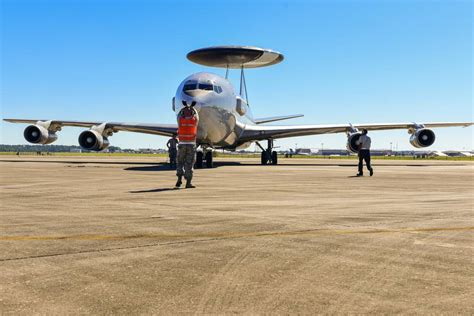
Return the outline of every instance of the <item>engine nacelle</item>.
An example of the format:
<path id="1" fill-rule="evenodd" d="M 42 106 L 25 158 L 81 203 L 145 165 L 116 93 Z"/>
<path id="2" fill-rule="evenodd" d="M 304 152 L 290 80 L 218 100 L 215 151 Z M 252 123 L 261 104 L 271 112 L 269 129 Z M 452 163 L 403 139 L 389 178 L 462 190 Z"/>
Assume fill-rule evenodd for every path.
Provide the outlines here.
<path id="1" fill-rule="evenodd" d="M 347 144 L 346 146 L 347 150 L 353 153 L 358 153 L 359 151 L 359 146 L 357 143 L 357 142 L 362 134 L 363 133 L 357 132 L 354 133 L 350 134 L 349 133 L 348 138 Z"/>
<path id="2" fill-rule="evenodd" d="M 427 147 L 432 145 L 435 141 L 435 134 L 432 130 L 424 128 L 420 128 L 422 129 L 418 129 L 413 132 L 410 138 L 410 142 L 414 147 L 419 148 Z"/>
<path id="3" fill-rule="evenodd" d="M 107 138 L 103 136 L 98 132 L 94 130 L 86 130 L 88 131 L 83 131 L 79 136 L 78 140 L 81 147 L 87 150 L 98 151 L 104 150 L 105 149 L 109 146 L 109 142 Z"/>
<path id="4" fill-rule="evenodd" d="M 38 125 L 30 125 L 25 128 L 24 133 L 24 137 L 28 142 L 36 144 L 50 144 L 57 140 L 58 136 L 53 132 L 50 131 L 46 128 L 42 126 Z"/>

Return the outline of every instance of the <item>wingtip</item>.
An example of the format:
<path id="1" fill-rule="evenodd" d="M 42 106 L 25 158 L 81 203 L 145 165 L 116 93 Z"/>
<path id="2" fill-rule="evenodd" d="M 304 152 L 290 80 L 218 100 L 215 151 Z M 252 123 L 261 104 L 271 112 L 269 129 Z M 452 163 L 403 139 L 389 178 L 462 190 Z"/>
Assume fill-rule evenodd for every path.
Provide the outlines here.
<path id="1" fill-rule="evenodd" d="M 2 120 L 8 122 L 13 123 L 17 123 L 21 120 L 17 119 L 5 118 Z"/>

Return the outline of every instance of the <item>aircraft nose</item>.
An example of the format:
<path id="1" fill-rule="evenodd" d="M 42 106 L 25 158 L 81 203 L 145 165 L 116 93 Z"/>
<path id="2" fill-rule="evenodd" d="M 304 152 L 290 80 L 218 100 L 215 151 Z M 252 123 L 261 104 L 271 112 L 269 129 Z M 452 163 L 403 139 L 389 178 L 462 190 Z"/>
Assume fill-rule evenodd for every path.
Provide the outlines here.
<path id="1" fill-rule="evenodd" d="M 187 101 L 183 100 L 182 102 L 183 106 L 187 106 L 190 105 L 196 109 L 199 112 L 201 108 L 204 104 L 201 102 L 195 102 L 197 101 L 190 99 L 192 100 Z"/>

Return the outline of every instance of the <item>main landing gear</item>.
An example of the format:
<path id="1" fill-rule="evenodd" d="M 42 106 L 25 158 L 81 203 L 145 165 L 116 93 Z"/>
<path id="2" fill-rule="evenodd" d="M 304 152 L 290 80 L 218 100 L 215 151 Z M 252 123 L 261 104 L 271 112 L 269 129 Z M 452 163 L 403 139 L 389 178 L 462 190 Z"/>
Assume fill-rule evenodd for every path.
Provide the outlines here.
<path id="1" fill-rule="evenodd" d="M 278 156 L 276 151 L 273 151 L 273 141 L 272 139 L 268 139 L 268 144 L 267 149 L 265 149 L 257 142 L 256 141 L 257 146 L 259 146 L 262 151 L 261 154 L 261 164 L 264 165 L 270 164 L 275 165 L 277 165 L 278 161 Z"/>
<path id="2" fill-rule="evenodd" d="M 205 161 L 205 166 L 208 168 L 213 168 L 213 159 L 212 150 L 209 150 L 205 149 L 202 151 L 200 150 L 196 152 L 196 157 L 195 168 L 198 169 L 203 168 Z"/>

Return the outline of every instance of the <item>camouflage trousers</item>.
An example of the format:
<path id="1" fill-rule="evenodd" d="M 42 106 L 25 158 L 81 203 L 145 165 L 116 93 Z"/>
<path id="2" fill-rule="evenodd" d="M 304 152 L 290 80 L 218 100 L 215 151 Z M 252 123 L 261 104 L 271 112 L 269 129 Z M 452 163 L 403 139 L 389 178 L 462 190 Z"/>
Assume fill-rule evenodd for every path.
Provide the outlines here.
<path id="1" fill-rule="evenodd" d="M 178 144 L 177 167 L 177 176 L 179 177 L 184 175 L 185 179 L 191 180 L 193 175 L 193 169 L 196 158 L 196 145 L 190 144 Z"/>
<path id="2" fill-rule="evenodd" d="M 175 166 L 176 164 L 177 154 L 177 150 L 173 148 L 170 148 L 168 154 L 169 152 L 170 165 Z"/>

